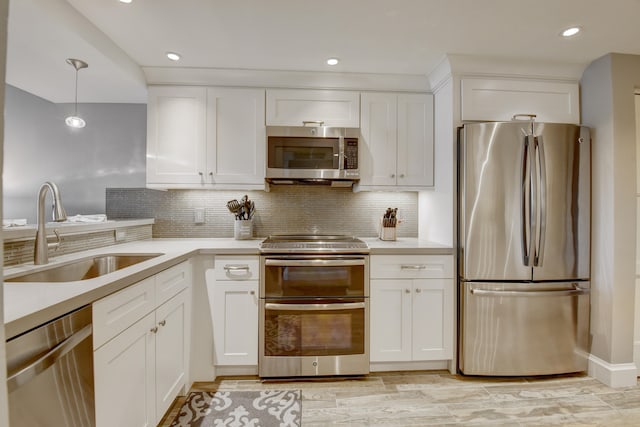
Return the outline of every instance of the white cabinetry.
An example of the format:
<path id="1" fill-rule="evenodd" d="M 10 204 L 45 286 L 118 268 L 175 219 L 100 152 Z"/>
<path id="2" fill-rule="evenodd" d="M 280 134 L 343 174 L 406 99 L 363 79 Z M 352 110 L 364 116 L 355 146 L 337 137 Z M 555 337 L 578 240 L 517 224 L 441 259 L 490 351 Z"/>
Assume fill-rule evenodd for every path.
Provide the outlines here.
<path id="1" fill-rule="evenodd" d="M 394 188 L 417 189 L 433 187 L 434 183 L 433 99 L 431 94 L 412 94 L 378 93 L 361 93 L 361 152 L 360 156 L 361 172 L 360 189 L 390 189 Z"/>
<path id="2" fill-rule="evenodd" d="M 96 426 L 155 426 L 162 418 L 178 394 L 186 388 L 188 361 L 189 311 L 189 297 L 191 274 L 190 264 L 185 262 L 104 298 L 93 304 L 94 340 L 94 366 L 96 410 Z"/>
<path id="3" fill-rule="evenodd" d="M 371 286 L 371 337 L 370 342 L 371 362 L 404 362 L 453 360 L 453 326 L 454 308 L 453 257 L 448 255 L 372 255 L 370 264 Z"/>
<path id="4" fill-rule="evenodd" d="M 276 90 L 267 90 L 266 101 L 266 124 L 272 126 L 304 126 L 305 124 L 316 125 L 358 128 L 360 123 L 360 96 L 359 92 L 349 91 L 323 90 L 306 90 L 278 89 Z"/>
<path id="5" fill-rule="evenodd" d="M 265 114 L 264 100 L 265 94 L 263 89 L 149 86 L 147 157 L 147 186 L 154 188 L 206 188 L 229 189 L 263 189 L 266 151 L 264 118 Z"/>
<path id="6" fill-rule="evenodd" d="M 147 184 L 200 184 L 203 178 L 202 174 L 206 169 L 206 88 L 200 87 L 148 87 L 147 121 Z"/>
<path id="7" fill-rule="evenodd" d="M 560 82 L 528 80 L 473 78 L 462 78 L 461 83 L 461 121 L 511 121 L 514 115 L 529 114 L 537 114 L 536 121 L 543 122 L 554 122 L 579 124 L 580 120 L 579 103 L 579 86 L 577 82 Z"/>
<path id="8" fill-rule="evenodd" d="M 215 361 L 215 366 L 257 366 L 258 342 L 258 307 L 259 267 L 258 256 L 215 256 L 214 271 L 207 271 L 207 288 L 209 296 L 212 317 Z"/>

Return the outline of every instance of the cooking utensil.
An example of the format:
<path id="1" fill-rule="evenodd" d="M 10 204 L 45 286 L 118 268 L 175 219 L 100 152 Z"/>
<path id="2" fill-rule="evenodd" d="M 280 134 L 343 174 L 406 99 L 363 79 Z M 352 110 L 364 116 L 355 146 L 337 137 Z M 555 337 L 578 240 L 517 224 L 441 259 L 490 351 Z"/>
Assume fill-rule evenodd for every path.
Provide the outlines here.
<path id="1" fill-rule="evenodd" d="M 240 210 L 242 206 L 238 201 L 234 199 L 227 202 L 227 207 L 231 213 L 235 214 L 237 219 Z"/>

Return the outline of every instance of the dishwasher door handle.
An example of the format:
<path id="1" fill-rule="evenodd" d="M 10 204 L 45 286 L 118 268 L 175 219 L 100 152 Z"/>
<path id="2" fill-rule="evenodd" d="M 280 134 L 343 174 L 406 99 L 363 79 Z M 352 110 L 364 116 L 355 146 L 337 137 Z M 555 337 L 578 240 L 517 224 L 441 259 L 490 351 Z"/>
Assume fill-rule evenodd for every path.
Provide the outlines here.
<path id="1" fill-rule="evenodd" d="M 92 332 L 92 325 L 89 324 L 78 331 L 51 349 L 45 354 L 32 363 L 19 369 L 7 378 L 7 386 L 10 393 L 26 383 L 51 366 L 63 356 L 71 351 L 86 338 L 91 336 Z"/>

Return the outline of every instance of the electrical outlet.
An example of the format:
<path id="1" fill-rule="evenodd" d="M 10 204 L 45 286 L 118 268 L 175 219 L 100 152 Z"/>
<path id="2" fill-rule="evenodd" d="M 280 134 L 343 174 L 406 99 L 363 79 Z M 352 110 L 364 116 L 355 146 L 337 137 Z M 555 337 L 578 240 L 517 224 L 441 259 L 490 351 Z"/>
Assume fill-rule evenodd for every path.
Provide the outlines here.
<path id="1" fill-rule="evenodd" d="M 194 211 L 194 223 L 197 224 L 201 224 L 205 223 L 205 209 L 203 208 L 195 208 Z"/>

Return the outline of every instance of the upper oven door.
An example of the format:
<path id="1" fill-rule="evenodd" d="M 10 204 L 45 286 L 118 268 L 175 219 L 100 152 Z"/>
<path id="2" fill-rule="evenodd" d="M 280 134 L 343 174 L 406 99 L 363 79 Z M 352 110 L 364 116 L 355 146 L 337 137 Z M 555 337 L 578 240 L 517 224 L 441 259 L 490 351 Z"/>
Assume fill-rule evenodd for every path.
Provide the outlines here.
<path id="1" fill-rule="evenodd" d="M 261 298 L 298 298 L 303 297 L 326 298 L 364 297 L 369 296 L 368 279 L 368 266 L 366 257 L 360 256 L 325 256 L 321 257 L 262 257 L 263 270 L 260 294 Z"/>

